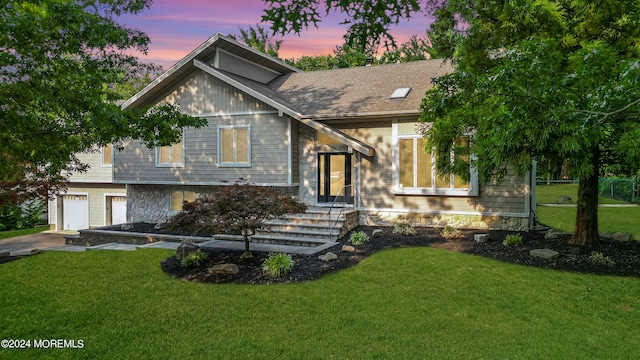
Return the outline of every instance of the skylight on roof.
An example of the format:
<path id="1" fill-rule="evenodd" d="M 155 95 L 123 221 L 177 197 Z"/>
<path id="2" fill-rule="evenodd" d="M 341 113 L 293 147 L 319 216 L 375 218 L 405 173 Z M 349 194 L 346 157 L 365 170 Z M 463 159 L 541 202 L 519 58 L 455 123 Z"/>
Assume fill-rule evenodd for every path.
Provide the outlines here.
<path id="1" fill-rule="evenodd" d="M 402 99 L 406 98 L 411 89 L 410 87 L 407 87 L 403 88 L 396 88 L 390 96 L 389 99 Z"/>

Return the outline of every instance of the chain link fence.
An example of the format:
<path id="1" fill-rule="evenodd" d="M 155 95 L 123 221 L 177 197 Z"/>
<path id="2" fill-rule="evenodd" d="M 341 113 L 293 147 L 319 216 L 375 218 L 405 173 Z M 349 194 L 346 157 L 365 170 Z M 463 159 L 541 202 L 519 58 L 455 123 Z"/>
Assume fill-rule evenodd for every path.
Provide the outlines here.
<path id="1" fill-rule="evenodd" d="M 609 178 L 599 177 L 599 195 L 606 197 L 631 203 L 635 203 L 639 201 L 637 184 L 635 178 Z"/>

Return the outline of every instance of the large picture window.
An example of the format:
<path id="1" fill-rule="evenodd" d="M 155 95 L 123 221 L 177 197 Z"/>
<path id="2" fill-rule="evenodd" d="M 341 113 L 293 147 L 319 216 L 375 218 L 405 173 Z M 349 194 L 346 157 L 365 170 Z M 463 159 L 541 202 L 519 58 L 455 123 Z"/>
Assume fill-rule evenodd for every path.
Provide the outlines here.
<path id="1" fill-rule="evenodd" d="M 250 128 L 247 124 L 242 126 L 222 126 L 218 127 L 218 162 L 219 166 L 238 167 L 247 167 L 251 165 L 251 140 Z"/>
<path id="2" fill-rule="evenodd" d="M 453 162 L 454 158 L 453 150 L 446 156 L 436 157 L 431 149 L 426 149 L 426 143 L 422 136 L 415 134 L 415 131 L 407 131 L 408 126 L 398 129 L 394 123 L 394 171 L 393 176 L 394 192 L 398 194 L 417 195 L 477 196 L 477 174 L 470 168 L 466 177 L 453 174 L 441 176 L 436 173 L 436 164 L 441 161 Z M 468 146 L 470 140 L 465 137 L 458 138 L 453 148 L 463 148 Z M 470 155 L 465 155 L 460 158 L 468 163 Z M 403 129 L 406 134 L 401 134 Z"/>

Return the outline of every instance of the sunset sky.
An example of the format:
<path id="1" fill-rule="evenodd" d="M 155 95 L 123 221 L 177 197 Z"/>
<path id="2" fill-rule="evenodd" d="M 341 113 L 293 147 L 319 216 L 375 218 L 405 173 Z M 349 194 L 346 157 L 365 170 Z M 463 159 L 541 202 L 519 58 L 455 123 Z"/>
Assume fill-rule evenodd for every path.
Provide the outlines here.
<path id="1" fill-rule="evenodd" d="M 152 41 L 147 57 L 141 56 L 143 60 L 161 65 L 166 69 L 179 60 L 215 33 L 229 34 L 239 36 L 239 27 L 246 29 L 260 22 L 265 5 L 262 0 L 154 0 L 150 9 L 138 15 L 122 17 L 118 21 L 128 27 L 140 29 L 149 35 Z M 342 44 L 346 26 L 338 24 L 344 17 L 340 14 L 331 14 L 330 18 L 324 20 L 317 29 L 313 28 L 304 32 L 301 36 L 291 35 L 286 36 L 279 53 L 281 58 L 298 58 L 303 55 L 315 55 L 332 54 L 335 47 Z M 412 19 L 392 28 L 392 34 L 400 44 L 405 41 L 414 33 L 420 37 L 425 35 L 430 21 L 425 15 L 419 15 Z M 267 27 L 266 23 L 261 26 Z"/>

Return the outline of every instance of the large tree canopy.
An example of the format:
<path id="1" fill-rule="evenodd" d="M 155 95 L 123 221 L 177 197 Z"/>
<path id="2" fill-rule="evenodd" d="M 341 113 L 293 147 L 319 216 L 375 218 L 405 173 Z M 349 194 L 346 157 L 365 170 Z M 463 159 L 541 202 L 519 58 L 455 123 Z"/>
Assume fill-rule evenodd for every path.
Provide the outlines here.
<path id="1" fill-rule="evenodd" d="M 422 120 L 430 124 L 423 133 L 437 152 L 449 153 L 456 137 L 466 133 L 474 133 L 471 150 L 476 155 L 474 163 L 484 181 L 504 173 L 508 165 L 522 172 L 528 170 L 532 160 L 567 161 L 570 176 L 580 179 L 576 227 L 571 242 L 576 245 L 595 247 L 598 243 L 597 210 L 597 184 L 604 153 L 634 166 L 640 165 L 640 5 L 639 0 L 609 1 L 576 0 L 572 1 L 435 1 L 432 7 L 436 16 L 431 33 L 434 46 L 452 59 L 457 68 L 452 74 L 439 78 L 423 102 Z M 438 164 L 441 172 L 455 171 L 456 162 Z"/>
<path id="2" fill-rule="evenodd" d="M 174 142 L 180 137 L 182 126 L 203 126 L 202 120 L 181 115 L 177 108 L 169 105 L 152 109 L 121 110 L 116 101 L 121 100 L 115 85 L 127 82 L 141 65 L 132 53 L 138 52 L 145 53 L 150 40 L 144 33 L 121 26 L 116 21 L 117 16 L 128 13 L 136 14 L 150 7 L 151 0 L 34 0 L 4 2 L 0 9 L 0 125 L 0 202 L 13 201 L 47 191 L 64 180 L 69 171 L 86 169 L 86 165 L 79 162 L 75 154 L 127 138 L 140 139 L 149 146 Z"/>

